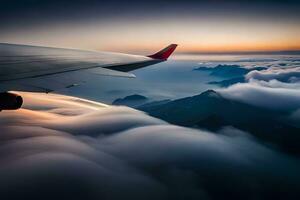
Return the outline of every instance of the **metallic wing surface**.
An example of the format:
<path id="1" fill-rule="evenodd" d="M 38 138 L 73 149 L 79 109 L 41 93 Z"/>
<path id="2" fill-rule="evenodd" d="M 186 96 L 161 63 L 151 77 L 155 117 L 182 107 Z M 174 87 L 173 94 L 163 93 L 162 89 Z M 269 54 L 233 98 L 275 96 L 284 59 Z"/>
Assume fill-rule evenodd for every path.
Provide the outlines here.
<path id="1" fill-rule="evenodd" d="M 0 43 L 0 93 L 13 90 L 39 92 L 49 92 L 69 87 L 72 87 L 88 79 L 88 74 L 90 73 L 109 76 L 134 77 L 134 75 L 127 72 L 154 64 L 165 61 L 173 52 L 178 45 L 172 44 L 155 54 L 148 56 L 143 56 L 106 52 L 87 51 L 72 49 L 67 49 L 47 47 L 33 46 L 12 44 Z"/>

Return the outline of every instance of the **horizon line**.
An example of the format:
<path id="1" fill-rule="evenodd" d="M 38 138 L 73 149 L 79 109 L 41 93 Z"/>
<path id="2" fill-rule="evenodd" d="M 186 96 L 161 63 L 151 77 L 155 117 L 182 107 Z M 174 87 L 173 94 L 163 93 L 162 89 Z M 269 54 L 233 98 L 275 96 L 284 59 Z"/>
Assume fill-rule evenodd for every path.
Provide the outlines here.
<path id="1" fill-rule="evenodd" d="M 196 55 L 202 54 L 207 55 L 212 54 L 216 55 L 217 54 L 221 55 L 232 54 L 248 55 L 255 54 L 291 54 L 300 54 L 300 49 L 298 50 L 275 50 L 257 51 L 248 50 L 238 51 L 183 51 L 175 53 L 178 55 L 181 54 L 191 54 L 189 55 L 198 54 Z"/>

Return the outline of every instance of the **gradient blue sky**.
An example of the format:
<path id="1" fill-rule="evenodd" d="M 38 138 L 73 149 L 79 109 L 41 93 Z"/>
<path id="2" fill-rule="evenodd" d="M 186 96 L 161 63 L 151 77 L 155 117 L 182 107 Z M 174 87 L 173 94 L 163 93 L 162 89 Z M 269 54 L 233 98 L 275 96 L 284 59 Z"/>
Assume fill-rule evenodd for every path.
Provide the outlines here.
<path id="1" fill-rule="evenodd" d="M 43 1 L 33 0 L 3 0 L 0 9 L 0 42 L 21 43 L 65 47 L 140 53 L 149 52 L 171 43 L 176 43 L 180 44 L 179 52 L 220 52 L 243 51 L 265 51 L 300 50 L 300 27 L 299 23 L 300 17 L 300 2 L 291 0 L 269 1 L 225 1 L 221 0 L 199 1 L 186 0 L 188 1 L 170 0 L 160 1 L 156 0 L 148 1 L 122 1 L 118 0 L 102 1 L 90 0 L 86 1 L 80 0 L 69 1 L 65 0 L 47 0 Z"/>

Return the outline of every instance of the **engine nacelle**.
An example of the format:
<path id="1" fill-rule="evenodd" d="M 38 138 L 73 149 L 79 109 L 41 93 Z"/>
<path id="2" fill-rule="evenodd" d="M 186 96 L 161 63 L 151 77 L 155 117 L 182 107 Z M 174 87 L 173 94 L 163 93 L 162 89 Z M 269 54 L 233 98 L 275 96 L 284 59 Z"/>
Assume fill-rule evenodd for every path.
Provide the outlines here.
<path id="1" fill-rule="evenodd" d="M 6 93 L 0 93 L 0 111 L 3 110 L 15 110 L 20 109 L 23 103 L 23 98 L 20 96 L 16 94 L 10 93 L 4 92 Z"/>

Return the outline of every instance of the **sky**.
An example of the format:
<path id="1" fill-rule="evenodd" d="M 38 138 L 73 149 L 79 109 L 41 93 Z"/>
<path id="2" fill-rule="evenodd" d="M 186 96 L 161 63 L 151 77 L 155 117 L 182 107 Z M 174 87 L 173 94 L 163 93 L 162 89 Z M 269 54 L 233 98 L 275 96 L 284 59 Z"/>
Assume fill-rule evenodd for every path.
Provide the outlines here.
<path id="1" fill-rule="evenodd" d="M 43 1 L 33 0 L 1 0 L 0 15 L 0 42 L 31 44 L 39 45 L 122 52 L 143 54 L 152 52 L 170 43 L 176 43 L 180 45 L 178 52 L 193 53 L 206 52 L 271 51 L 300 50 L 300 27 L 299 23 L 300 17 L 300 3 L 294 0 L 264 1 L 235 1 L 231 0 L 227 1 L 222 0 L 198 1 L 189 0 L 185 1 L 173 0 L 157 1 L 159 0 L 143 1 L 133 0 L 129 1 L 113 0 L 107 1 L 87 0 L 89 1 L 79 0 L 70 1 L 64 0 L 47 0 Z"/>

